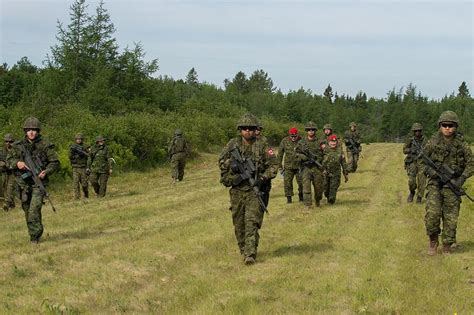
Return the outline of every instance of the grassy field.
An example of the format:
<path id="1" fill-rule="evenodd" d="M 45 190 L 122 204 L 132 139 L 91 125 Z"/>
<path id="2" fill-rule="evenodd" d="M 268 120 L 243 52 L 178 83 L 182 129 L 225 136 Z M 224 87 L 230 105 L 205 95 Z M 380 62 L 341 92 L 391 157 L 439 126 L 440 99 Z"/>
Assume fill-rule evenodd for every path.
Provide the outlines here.
<path id="1" fill-rule="evenodd" d="M 228 191 L 219 182 L 216 155 L 204 155 L 189 165 L 184 181 L 172 186 L 168 168 L 145 173 L 134 173 L 111 177 L 108 197 L 101 199 L 92 198 L 87 202 L 73 201 L 69 186 L 52 193 L 58 212 L 53 214 L 49 205 L 43 207 L 44 236 L 42 244 L 30 245 L 22 210 L 0 214 L 0 313 L 22 314 L 27 313 L 163 313 L 170 314 L 197 313 L 201 314 L 218 313 L 421 314 L 473 314 L 474 307 L 474 204 L 463 200 L 458 227 L 458 242 L 460 246 L 455 254 L 430 257 L 426 255 L 428 241 L 424 228 L 424 205 L 406 204 L 407 186 L 400 144 L 372 144 L 365 146 L 358 173 L 351 174 L 349 182 L 341 187 L 336 205 L 330 207 L 325 201 L 322 207 L 305 214 L 300 203 L 286 204 L 280 174 L 273 184 L 269 209 L 271 215 L 265 216 L 256 266 L 245 266 L 237 249 L 230 217 Z M 468 191 L 474 194 L 474 179 L 467 182 Z"/>

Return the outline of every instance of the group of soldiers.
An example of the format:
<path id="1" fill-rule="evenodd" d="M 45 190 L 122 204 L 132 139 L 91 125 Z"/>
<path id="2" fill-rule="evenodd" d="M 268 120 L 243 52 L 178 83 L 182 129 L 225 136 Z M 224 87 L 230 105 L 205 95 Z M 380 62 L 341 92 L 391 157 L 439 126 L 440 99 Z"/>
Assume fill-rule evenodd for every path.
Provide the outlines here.
<path id="1" fill-rule="evenodd" d="M 31 243 L 38 244 L 43 233 L 42 215 L 41 211 L 44 199 L 50 199 L 46 189 L 51 175 L 59 169 L 60 163 L 53 144 L 41 136 L 41 122 L 36 117 L 29 117 L 24 121 L 23 130 L 25 135 L 23 139 L 16 141 L 11 134 L 4 135 L 5 144 L 0 157 L 0 169 L 3 175 L 2 190 L 4 202 L 3 208 L 6 212 L 15 207 L 15 195 L 18 195 L 23 209 Z M 105 197 L 108 178 L 112 172 L 112 160 L 109 149 L 105 143 L 106 139 L 102 136 L 98 136 L 95 143 L 91 148 L 83 143 L 84 136 L 80 133 L 75 136 L 75 143 L 70 146 L 69 157 L 72 167 L 75 198 L 79 199 L 81 186 L 85 198 L 89 198 L 88 185 L 89 180 L 98 197 Z"/>
<path id="2" fill-rule="evenodd" d="M 323 193 L 330 204 L 334 204 L 336 200 L 336 194 L 341 178 L 341 171 L 347 182 L 349 172 L 354 172 L 357 167 L 357 162 L 361 148 L 360 136 L 355 123 L 351 123 L 350 130 L 344 135 L 347 151 L 351 153 L 351 160 L 347 163 L 338 136 L 332 133 L 332 128 L 329 124 L 325 126 L 324 137 L 320 140 L 316 135 L 316 126 L 314 122 L 308 122 L 305 127 L 306 134 L 303 138 L 298 135 L 298 130 L 293 127 L 288 130 L 289 135 L 280 142 L 278 156 L 273 150 L 265 137 L 261 134 L 263 127 L 259 120 L 252 114 L 244 114 L 236 125 L 240 135 L 229 141 L 221 153 L 219 159 L 219 165 L 221 176 L 220 182 L 225 186 L 230 188 L 230 201 L 234 231 L 239 249 L 246 265 L 253 265 L 256 261 L 257 249 L 259 242 L 259 230 L 262 226 L 264 213 L 268 204 L 271 185 L 271 180 L 276 177 L 279 169 L 284 176 L 284 188 L 288 203 L 292 203 L 293 189 L 293 183 L 295 176 L 298 184 L 299 200 L 304 202 L 308 211 L 312 204 L 312 188 L 313 186 L 316 206 L 320 206 Z"/>

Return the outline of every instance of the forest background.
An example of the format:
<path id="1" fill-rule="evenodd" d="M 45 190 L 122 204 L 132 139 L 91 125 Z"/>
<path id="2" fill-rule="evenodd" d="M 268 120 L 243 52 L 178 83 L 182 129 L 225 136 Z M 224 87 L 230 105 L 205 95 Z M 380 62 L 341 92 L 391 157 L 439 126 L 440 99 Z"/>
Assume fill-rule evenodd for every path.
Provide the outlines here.
<path id="1" fill-rule="evenodd" d="M 103 1 L 98 4 L 93 14 L 89 14 L 85 0 L 74 0 L 70 8 L 70 20 L 66 26 L 58 20 L 57 43 L 52 46 L 41 67 L 32 64 L 27 57 L 22 57 L 14 66 L 0 65 L 0 134 L 11 133 L 18 138 L 22 137 L 22 123 L 29 116 L 36 116 L 43 124 L 42 133 L 57 146 L 62 165 L 59 177 L 69 177 L 71 172 L 68 156 L 68 148 L 77 132 L 85 133 L 87 143 L 92 143 L 98 134 L 106 136 L 119 170 L 138 170 L 159 165 L 167 160 L 166 147 L 175 129 L 181 128 L 192 145 L 193 153 L 215 151 L 236 135 L 236 121 L 244 112 L 251 112 L 262 120 L 265 134 L 273 145 L 277 145 L 291 125 L 302 128 L 308 120 L 315 121 L 320 129 L 324 123 L 331 123 L 336 133 L 343 134 L 351 121 L 357 122 L 364 142 L 399 142 L 411 134 L 410 127 L 415 122 L 420 122 L 428 136 L 435 132 L 438 115 L 445 110 L 453 110 L 460 116 L 461 131 L 469 142 L 474 142 L 474 129 L 467 127 L 474 125 L 474 103 L 465 80 L 461 82 L 457 91 L 438 100 L 430 99 L 409 82 L 405 88 L 387 90 L 387 98 L 368 97 L 362 90 L 354 96 L 336 93 L 330 85 L 320 94 L 302 87 L 285 94 L 275 86 L 269 74 L 260 68 L 249 74 L 238 72 L 232 79 L 225 79 L 223 89 L 209 82 L 200 82 L 196 70 L 191 68 L 184 79 L 177 79 L 164 75 L 155 75 L 159 68 L 158 59 L 147 60 L 144 47 L 139 43 L 121 50 L 114 35 L 115 29 Z"/>

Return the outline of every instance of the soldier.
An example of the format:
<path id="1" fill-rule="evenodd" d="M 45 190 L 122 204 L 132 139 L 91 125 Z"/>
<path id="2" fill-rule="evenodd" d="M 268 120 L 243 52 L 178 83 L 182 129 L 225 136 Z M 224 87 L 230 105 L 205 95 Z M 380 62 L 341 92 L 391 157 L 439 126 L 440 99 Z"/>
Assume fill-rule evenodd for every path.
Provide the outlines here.
<path id="1" fill-rule="evenodd" d="M 266 207 L 268 207 L 269 200 L 269 196 L 271 189 L 271 179 L 269 179 L 261 183 L 260 190 L 260 191 L 262 195 L 262 199 Z M 258 141 L 261 141 L 263 146 L 269 146 L 269 144 L 267 139 L 263 134 L 262 136 L 263 127 L 262 123 L 258 120 L 258 125 L 256 130 L 255 132 L 255 136 Z"/>
<path id="2" fill-rule="evenodd" d="M 302 175 L 304 203 L 306 207 L 310 208 L 312 204 L 311 187 L 314 187 L 315 203 L 317 207 L 320 207 L 320 202 L 322 198 L 323 190 L 323 175 L 321 167 L 323 156 L 321 145 L 316 136 L 316 126 L 314 122 L 311 121 L 306 124 L 305 129 L 307 133 L 306 137 L 301 140 L 297 152 L 298 157 L 302 161 L 303 169 Z"/>
<path id="3" fill-rule="evenodd" d="M 186 160 L 187 154 L 188 156 L 189 149 L 187 141 L 183 135 L 181 129 L 176 129 L 174 135 L 174 136 L 170 142 L 168 149 L 168 153 L 172 168 L 172 180 L 174 184 L 177 181 L 182 181 L 183 179 Z"/>
<path id="4" fill-rule="evenodd" d="M 405 160 L 405 167 L 408 177 L 409 194 L 406 201 L 409 203 L 413 202 L 416 190 L 418 187 L 416 202 L 421 204 L 424 193 L 426 184 L 426 178 L 422 166 L 422 160 L 419 156 L 419 152 L 426 143 L 426 139 L 422 133 L 423 126 L 419 123 L 414 123 L 411 130 L 414 134 L 406 139 L 403 149 L 403 153 L 406 155 Z"/>
<path id="5" fill-rule="evenodd" d="M 348 162 L 347 160 L 348 168 L 349 172 L 355 172 L 357 168 L 360 152 L 362 151 L 360 135 L 357 130 L 357 126 L 355 122 L 351 122 L 349 126 L 350 130 L 346 131 L 344 135 L 345 144 L 347 149 L 347 156 Z"/>
<path id="6" fill-rule="evenodd" d="M 13 148 L 14 138 L 12 134 L 6 134 L 4 138 L 5 144 L 0 154 L 0 170 L 3 175 L 0 190 L 4 199 L 3 207 L 4 211 L 8 211 L 16 206 L 15 205 L 16 178 L 14 171 L 11 167 L 8 166 L 7 161 L 8 156 L 13 152 Z"/>
<path id="7" fill-rule="evenodd" d="M 28 165 L 25 162 L 27 156 L 31 155 L 32 160 L 37 161 L 41 169 L 35 171 L 39 171 L 38 178 L 47 186 L 49 176 L 59 169 L 59 160 L 53 144 L 42 138 L 40 133 L 41 129 L 40 121 L 34 117 L 30 117 L 25 120 L 23 127 L 25 134 L 25 138 L 14 143 L 12 152 L 8 157 L 7 162 L 10 168 L 17 172 L 17 183 L 19 187 L 20 197 L 30 237 L 30 241 L 35 244 L 38 244 L 43 233 L 42 217 L 41 210 L 44 197 L 39 188 L 35 183 Z"/>
<path id="8" fill-rule="evenodd" d="M 229 141 L 219 157 L 219 165 L 221 173 L 221 178 L 220 182 L 227 187 L 231 187 L 230 192 L 230 197 L 232 216 L 235 234 L 240 251 L 244 258 L 244 264 L 249 265 L 256 263 L 257 248 L 259 243 L 259 235 L 258 230 L 262 227 L 263 219 L 263 210 L 259 203 L 257 195 L 252 186 L 251 182 L 258 187 L 263 182 L 275 177 L 278 170 L 278 161 L 271 147 L 260 141 L 257 141 L 255 137 L 255 131 L 258 125 L 257 119 L 251 114 L 246 114 L 242 116 L 237 125 L 240 136 Z M 252 161 L 256 168 L 255 173 L 251 175 L 256 180 L 243 179 L 235 165 L 236 161 L 232 158 L 231 151 L 238 150 L 244 159 Z"/>
<path id="9" fill-rule="evenodd" d="M 301 170 L 301 164 L 299 159 L 296 153 L 296 149 L 298 146 L 301 139 L 298 135 L 298 130 L 295 128 L 289 128 L 289 136 L 284 138 L 281 142 L 279 148 L 278 157 L 279 163 L 279 167 L 284 175 L 284 187 L 285 195 L 287 198 L 287 203 L 292 203 L 293 189 L 293 179 L 295 176 L 298 186 L 298 191 L 299 201 L 303 201 L 303 192 Z"/>
<path id="10" fill-rule="evenodd" d="M 89 152 L 90 148 L 83 143 L 84 137 L 82 133 L 78 133 L 75 137 L 75 143 L 70 146 L 69 151 L 69 159 L 71 163 L 73 175 L 73 187 L 75 195 L 75 199 L 79 200 L 81 196 L 80 188 L 81 186 L 85 198 L 89 198 L 88 187 L 88 182 L 87 161 L 89 156 Z"/>
<path id="11" fill-rule="evenodd" d="M 452 244 L 456 243 L 456 232 L 461 200 L 461 197 L 455 194 L 446 184 L 446 182 L 441 182 L 440 178 L 437 172 L 423 161 L 425 172 L 428 177 L 425 223 L 427 234 L 429 237 L 429 244 L 428 255 L 435 255 L 439 242 L 438 237 L 441 232 L 440 225 L 441 219 L 443 223 L 443 230 L 441 235 L 443 246 L 443 252 L 447 254 L 451 253 L 452 249 Z M 456 113 L 452 111 L 445 111 L 440 116 L 438 122 L 439 131 L 433 135 L 424 148 L 423 153 L 429 158 L 439 167 L 449 167 L 452 171 L 452 179 L 449 181 L 457 188 L 462 188 L 465 180 L 474 174 L 474 161 L 470 147 L 461 134 L 456 131 L 459 125 L 459 119 Z"/>
<path id="12" fill-rule="evenodd" d="M 105 143 L 105 138 L 100 135 L 96 139 L 96 143 L 91 149 L 88 160 L 87 165 L 87 173 L 90 173 L 90 180 L 94 190 L 98 197 L 105 197 L 107 186 L 108 179 L 112 172 L 111 155 L 108 147 Z"/>
<path id="13" fill-rule="evenodd" d="M 341 146 L 338 145 L 338 140 L 337 135 L 333 134 L 328 139 L 328 146 L 324 149 L 324 153 L 323 164 L 325 175 L 324 179 L 325 181 L 325 195 L 327 198 L 329 204 L 335 204 L 337 191 L 340 185 L 341 175 L 341 169 L 346 183 L 348 180 L 348 169 L 342 150 Z"/>

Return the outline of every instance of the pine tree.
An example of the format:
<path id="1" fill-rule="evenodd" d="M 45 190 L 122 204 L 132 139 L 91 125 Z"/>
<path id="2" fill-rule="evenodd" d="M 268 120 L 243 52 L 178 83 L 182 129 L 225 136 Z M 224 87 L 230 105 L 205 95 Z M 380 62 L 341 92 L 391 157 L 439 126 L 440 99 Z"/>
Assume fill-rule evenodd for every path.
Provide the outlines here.
<path id="1" fill-rule="evenodd" d="M 186 77 L 186 81 L 185 79 L 186 84 L 190 85 L 191 86 L 197 87 L 199 85 L 198 76 L 196 71 L 194 67 L 190 69 Z"/>
<path id="2" fill-rule="evenodd" d="M 458 89 L 458 93 L 457 97 L 462 98 L 469 98 L 470 96 L 469 90 L 465 81 L 463 81 L 459 87 Z"/>
<path id="3" fill-rule="evenodd" d="M 326 100 L 328 100 L 328 102 L 332 104 L 333 93 L 332 88 L 330 84 L 328 84 L 328 86 L 325 90 L 323 94 Z"/>

